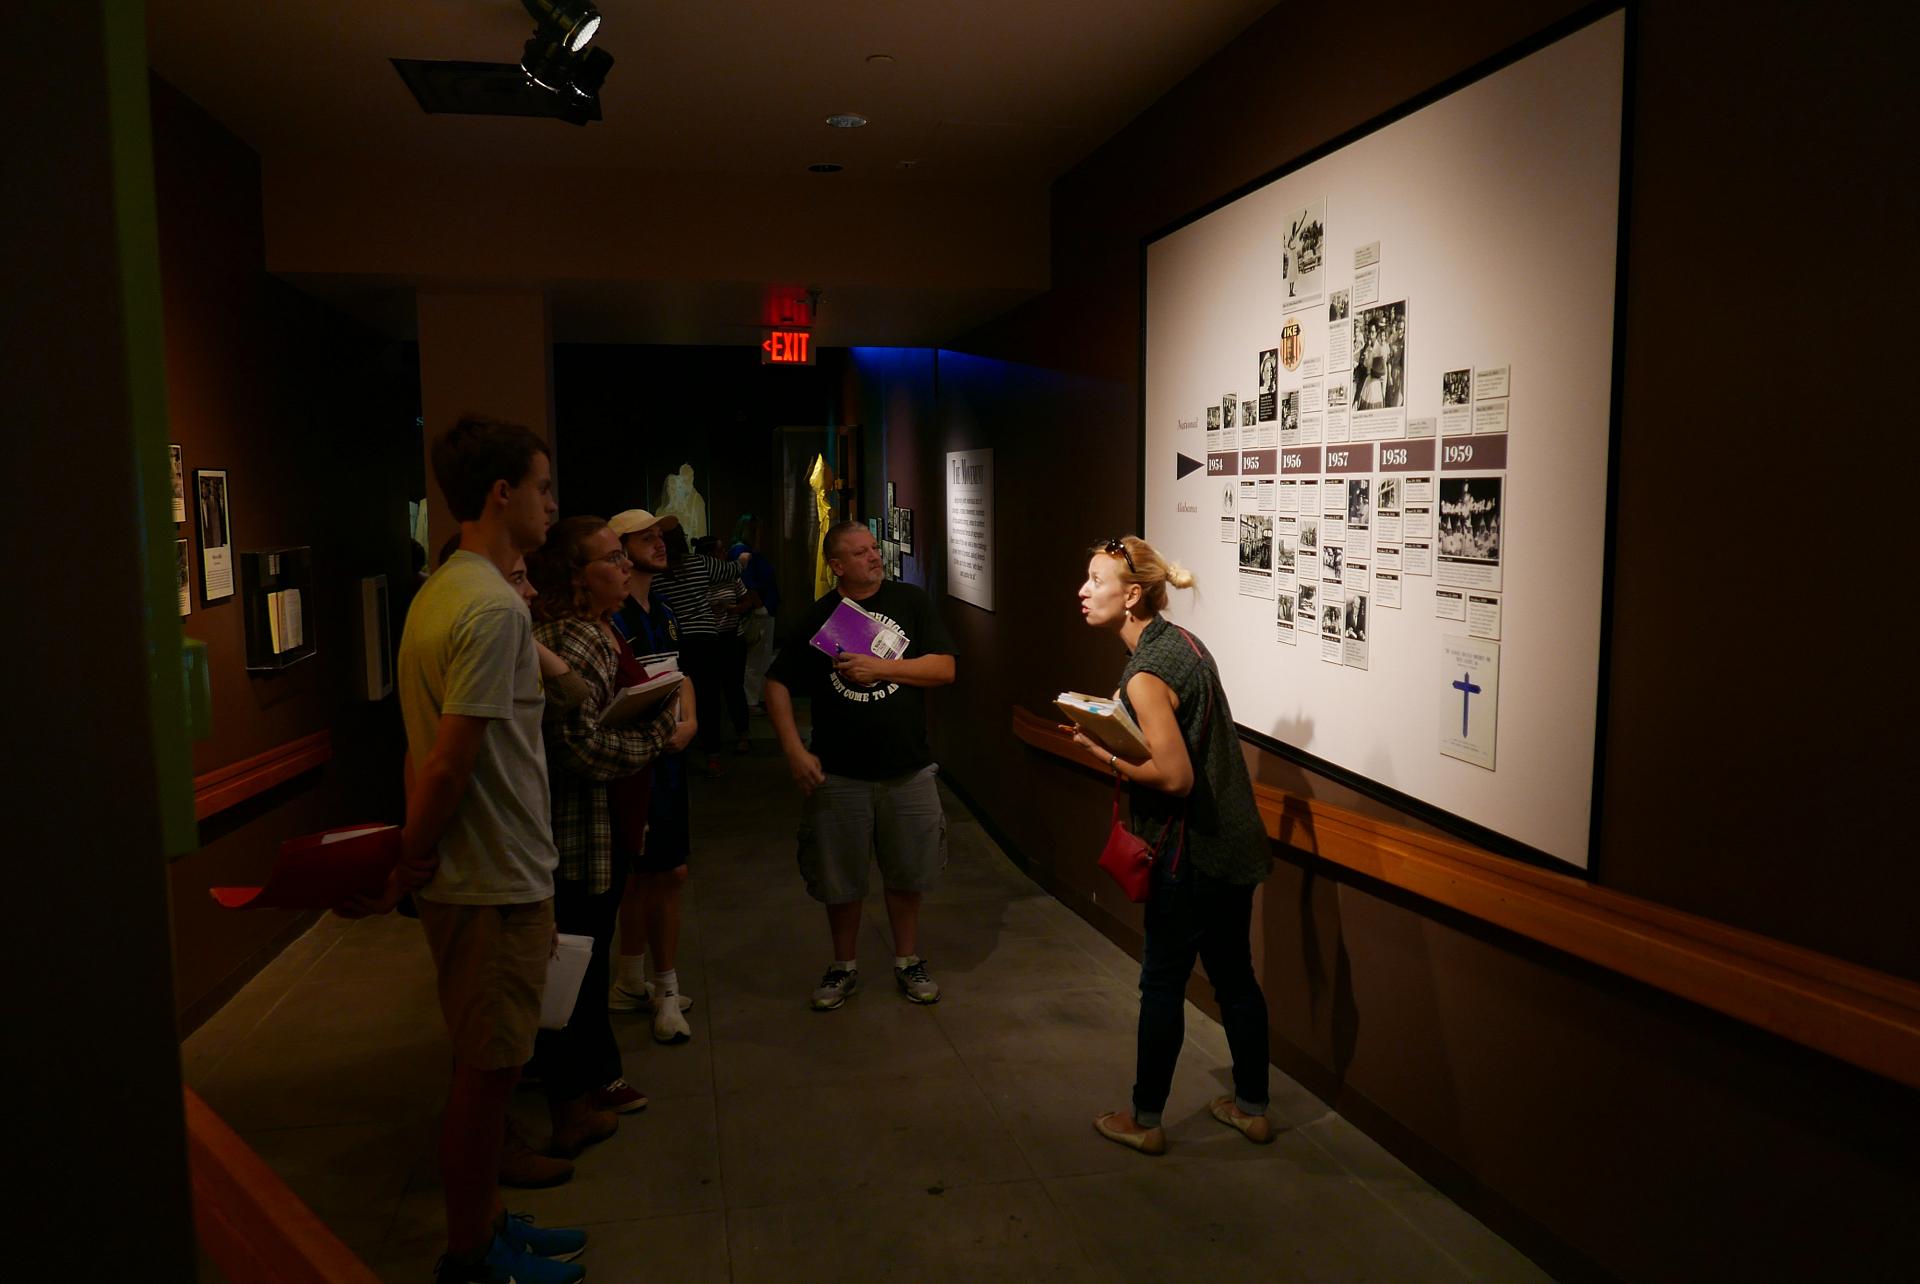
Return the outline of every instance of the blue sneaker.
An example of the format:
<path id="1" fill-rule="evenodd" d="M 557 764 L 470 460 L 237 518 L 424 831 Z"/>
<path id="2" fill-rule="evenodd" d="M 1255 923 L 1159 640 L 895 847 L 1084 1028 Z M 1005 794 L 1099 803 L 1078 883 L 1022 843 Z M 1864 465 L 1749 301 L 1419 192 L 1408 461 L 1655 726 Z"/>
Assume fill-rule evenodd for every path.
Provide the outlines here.
<path id="1" fill-rule="evenodd" d="M 528 1251 L 521 1246 L 528 1232 L 537 1237 L 573 1236 L 573 1254 L 585 1246 L 584 1232 L 533 1227 L 528 1221 L 509 1218 L 509 1229 L 497 1234 L 483 1260 L 476 1266 L 470 1267 L 444 1256 L 436 1266 L 436 1284 L 573 1284 L 585 1278 L 585 1268 L 573 1262 L 553 1260 Z"/>
<path id="2" fill-rule="evenodd" d="M 570 1262 L 582 1253 L 587 1243 L 587 1232 L 577 1229 L 536 1226 L 529 1214 L 508 1212 L 500 1237 L 505 1242 L 523 1253 L 559 1262 Z"/>

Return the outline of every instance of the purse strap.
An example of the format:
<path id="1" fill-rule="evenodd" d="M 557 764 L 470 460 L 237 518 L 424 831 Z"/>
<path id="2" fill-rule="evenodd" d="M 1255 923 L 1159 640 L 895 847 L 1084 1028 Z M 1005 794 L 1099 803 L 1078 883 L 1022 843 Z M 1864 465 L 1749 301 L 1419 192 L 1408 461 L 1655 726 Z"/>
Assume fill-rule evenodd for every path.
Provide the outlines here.
<path id="1" fill-rule="evenodd" d="M 1179 818 L 1179 835 L 1169 868 L 1170 875 L 1177 871 L 1180 854 L 1184 847 L 1184 837 L 1187 808 L 1183 800 Z M 1205 686 L 1207 696 L 1199 740 L 1204 750 L 1210 725 L 1211 711 L 1211 680 Z M 1204 673 L 1206 658 L 1185 628 L 1175 625 L 1176 629 L 1200 661 Z M 1120 819 L 1120 794 L 1123 778 L 1116 773 L 1112 815 L 1114 824 L 1118 824 Z M 1154 848 L 1152 854 L 1156 860 L 1167 836 L 1167 830 L 1163 830 L 1159 841 Z"/>

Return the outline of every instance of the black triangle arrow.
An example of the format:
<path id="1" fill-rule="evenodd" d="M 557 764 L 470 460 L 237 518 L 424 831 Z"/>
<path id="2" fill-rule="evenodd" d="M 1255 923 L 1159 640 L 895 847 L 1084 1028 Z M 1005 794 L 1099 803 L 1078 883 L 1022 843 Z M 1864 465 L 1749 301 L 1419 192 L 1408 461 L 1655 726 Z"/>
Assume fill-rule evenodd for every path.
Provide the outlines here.
<path id="1" fill-rule="evenodd" d="M 1176 480 L 1183 478 L 1193 472 L 1205 467 L 1204 461 L 1193 459 L 1182 453 L 1177 455 L 1177 469 Z"/>

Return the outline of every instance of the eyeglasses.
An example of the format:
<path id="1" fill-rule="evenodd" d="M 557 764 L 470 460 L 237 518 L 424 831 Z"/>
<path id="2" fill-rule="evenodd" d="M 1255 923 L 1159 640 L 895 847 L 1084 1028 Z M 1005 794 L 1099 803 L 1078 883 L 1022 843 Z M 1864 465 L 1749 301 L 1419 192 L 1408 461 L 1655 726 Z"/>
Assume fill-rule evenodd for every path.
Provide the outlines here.
<path id="1" fill-rule="evenodd" d="M 1122 537 L 1113 537 L 1106 540 L 1101 547 L 1104 554 L 1120 556 L 1124 559 L 1130 575 L 1138 573 Z"/>
<path id="2" fill-rule="evenodd" d="M 616 550 L 600 558 L 591 559 L 583 565 L 591 565 L 597 561 L 615 567 L 631 566 L 631 560 L 623 550 Z"/>

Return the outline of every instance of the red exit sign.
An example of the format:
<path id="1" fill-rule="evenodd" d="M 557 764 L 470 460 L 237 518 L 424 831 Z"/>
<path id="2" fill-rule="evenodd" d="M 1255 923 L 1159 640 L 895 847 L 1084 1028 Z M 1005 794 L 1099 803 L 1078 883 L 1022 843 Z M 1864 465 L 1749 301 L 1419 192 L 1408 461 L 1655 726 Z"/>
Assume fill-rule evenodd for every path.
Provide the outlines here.
<path id="1" fill-rule="evenodd" d="M 815 365 L 814 348 L 809 331 L 771 329 L 766 331 L 762 344 L 762 364 Z"/>

